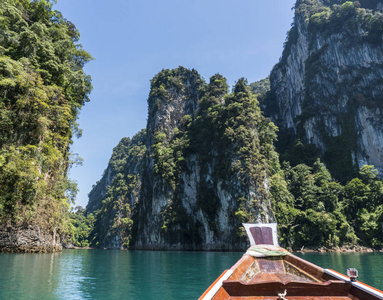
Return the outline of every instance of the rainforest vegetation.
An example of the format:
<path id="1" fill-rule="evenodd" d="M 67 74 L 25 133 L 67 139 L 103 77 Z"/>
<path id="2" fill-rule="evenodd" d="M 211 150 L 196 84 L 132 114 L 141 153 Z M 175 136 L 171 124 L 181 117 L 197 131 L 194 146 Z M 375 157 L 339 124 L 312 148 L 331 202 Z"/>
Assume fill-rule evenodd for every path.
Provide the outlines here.
<path id="1" fill-rule="evenodd" d="M 238 80 L 231 93 L 227 93 L 228 86 L 224 77 L 218 74 L 210 78 L 210 84 L 200 83 L 200 93 L 199 108 L 196 116 L 185 115 L 180 124 L 168 138 L 165 129 L 154 134 L 153 145 L 154 169 L 175 191 L 180 183 L 180 177 L 193 155 L 197 155 L 201 168 L 201 176 L 208 172 L 207 167 L 212 160 L 217 162 L 214 177 L 227 178 L 234 174 L 244 181 L 253 181 L 262 188 L 262 176 L 259 168 L 267 166 L 273 210 L 279 226 L 281 245 L 295 249 L 320 246 L 333 247 L 358 244 L 373 247 L 383 247 L 382 231 L 383 217 L 383 182 L 378 176 L 378 171 L 372 166 L 362 166 L 356 177 L 342 183 L 333 177 L 319 158 L 316 149 L 298 141 L 293 150 L 284 156 L 279 156 L 273 149 L 273 143 L 276 138 L 277 128 L 266 118 L 262 116 L 256 96 L 249 90 L 253 89 L 260 98 L 267 91 L 267 79 L 249 86 L 244 79 Z M 101 227 L 93 232 L 93 245 L 101 244 L 109 228 L 115 230 L 128 223 L 127 232 L 131 232 L 134 220 L 132 215 L 136 202 L 128 201 L 127 192 L 133 188 L 131 180 L 138 177 L 125 163 L 137 149 L 141 149 L 139 157 L 144 157 L 146 151 L 142 147 L 146 133 L 142 132 L 132 139 L 140 142 L 133 143 L 121 141 L 119 146 L 115 148 L 109 166 L 113 172 L 114 179 L 98 209 L 94 213 Z M 182 77 L 185 71 L 181 68 L 174 70 L 163 70 L 152 80 L 151 98 L 160 94 L 166 97 L 174 82 L 178 83 L 178 89 L 183 89 Z M 175 197 L 163 213 L 164 222 L 163 229 L 165 234 L 173 228 L 184 224 L 187 217 L 183 211 L 181 200 Z M 203 212 L 213 220 L 220 203 L 214 191 L 208 186 L 201 185 L 197 200 Z M 232 221 L 248 222 L 257 208 L 257 204 L 238 198 L 238 206 L 232 217 Z M 90 200 L 95 202 L 100 193 L 96 184 L 90 195 Z M 254 137 L 252 128 L 257 128 L 258 136 Z M 233 157 L 237 157 L 237 163 L 229 164 Z M 257 193 L 268 193 L 260 188 Z M 109 214 L 116 215 L 108 219 Z M 123 223 L 120 218 L 127 218 Z M 127 207 L 122 210 L 117 207 Z"/>
<path id="2" fill-rule="evenodd" d="M 81 134 L 76 122 L 79 111 L 86 101 L 91 90 L 91 78 L 83 72 L 83 66 L 93 58 L 78 45 L 79 33 L 73 24 L 64 18 L 60 12 L 52 10 L 52 2 L 44 0 L 39 1 L 19 0 L 0 0 L 0 187 L 0 226 L 21 226 L 36 225 L 45 232 L 65 232 L 66 212 L 69 206 L 69 202 L 74 200 L 76 189 L 75 183 L 68 180 L 67 173 L 69 167 L 76 159 L 68 152 L 73 136 Z"/>
<path id="3" fill-rule="evenodd" d="M 292 167 L 288 162 L 283 162 L 281 175 L 274 176 L 271 180 L 271 189 L 276 217 L 281 235 L 281 241 L 283 245 L 297 249 L 303 246 L 324 246 L 329 248 L 347 245 L 362 245 L 379 248 L 383 246 L 382 230 L 383 218 L 383 182 L 378 176 L 378 171 L 372 166 L 365 165 L 360 170 L 358 176 L 343 185 L 332 178 L 328 170 L 318 159 L 311 168 L 303 163 Z"/>
<path id="4" fill-rule="evenodd" d="M 244 183 L 257 186 L 259 195 L 270 195 L 272 209 L 279 226 L 281 245 L 295 249 L 305 246 L 320 246 L 333 247 L 358 244 L 374 247 L 383 247 L 383 182 L 374 166 L 364 165 L 347 180 L 332 175 L 318 157 L 318 150 L 311 145 L 304 145 L 298 140 L 290 150 L 279 156 L 274 147 L 278 129 L 262 112 L 258 100 L 273 101 L 269 78 L 249 85 L 244 78 L 239 79 L 231 91 L 224 77 L 216 73 L 207 84 L 195 70 L 191 71 L 181 67 L 174 70 L 163 70 L 153 78 L 148 102 L 157 101 L 149 115 L 149 120 L 171 97 L 170 92 L 184 92 L 187 87 L 185 82 L 192 77 L 198 87 L 195 91 L 189 91 L 188 97 L 198 97 L 198 109 L 194 115 L 185 115 L 180 123 L 171 133 L 159 130 L 149 137 L 144 129 L 131 139 L 125 137 L 116 148 L 104 175 L 111 180 L 105 191 L 98 182 L 90 193 L 90 201 L 86 210 L 80 207 L 70 211 L 70 202 L 74 203 L 76 184 L 68 179 L 67 171 L 76 160 L 69 152 L 73 136 L 82 134 L 76 122 L 80 109 L 85 103 L 92 88 L 90 77 L 84 73 L 83 66 L 93 58 L 78 44 L 79 33 L 75 26 L 59 12 L 52 10 L 52 2 L 45 0 L 0 0 L 0 226 L 27 226 L 34 223 L 47 232 L 59 232 L 67 242 L 77 246 L 98 246 L 112 237 L 110 233 L 118 234 L 124 232 L 122 243 L 128 248 L 134 235 L 141 176 L 145 163 L 148 144 L 152 149 L 154 175 L 162 178 L 175 194 L 162 214 L 163 222 L 162 230 L 165 235 L 172 236 L 172 228 L 185 226 L 185 212 L 176 193 L 180 186 L 182 173 L 193 156 L 197 156 L 202 175 L 210 161 L 215 161 L 214 177 L 223 180 L 235 175 Z M 328 27 L 329 22 L 337 22 L 348 30 L 356 30 L 356 23 L 342 21 L 353 15 L 359 24 L 369 29 L 365 38 L 368 43 L 376 43 L 381 36 L 383 28 L 382 14 L 367 15 L 366 10 L 360 8 L 361 1 L 340 3 L 328 0 L 331 8 L 321 6 L 317 0 L 300 0 L 296 8 L 302 10 L 314 31 L 337 30 L 341 27 Z M 197 202 L 205 215 L 213 217 L 220 204 L 212 186 L 198 186 Z M 260 208 L 259 203 L 239 197 L 236 209 L 230 217 L 239 229 L 241 222 L 253 221 L 253 216 Z M 280 64 L 286 59 L 286 54 L 297 31 L 292 27 Z M 269 186 L 264 185 L 265 175 Z M 198 223 L 192 229 L 198 231 Z M 219 226 L 212 221 L 211 227 Z"/>

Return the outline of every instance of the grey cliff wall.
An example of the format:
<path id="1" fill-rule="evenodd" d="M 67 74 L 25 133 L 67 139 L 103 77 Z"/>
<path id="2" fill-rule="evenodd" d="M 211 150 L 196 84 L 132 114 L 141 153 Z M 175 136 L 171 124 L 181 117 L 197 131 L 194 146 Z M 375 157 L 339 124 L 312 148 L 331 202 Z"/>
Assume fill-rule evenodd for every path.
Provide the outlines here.
<path id="1" fill-rule="evenodd" d="M 59 235 L 55 232 L 51 233 L 45 233 L 37 226 L 30 225 L 26 228 L 20 227 L 16 228 L 11 226 L 5 226 L 0 229 L 0 252 L 21 253 L 47 253 L 58 252 L 62 250 L 62 246 L 61 244 Z"/>
<path id="2" fill-rule="evenodd" d="M 168 143 L 172 138 L 174 134 L 174 129 L 180 125 L 181 121 L 185 115 L 193 116 L 196 113 L 199 97 L 198 91 L 202 84 L 201 78 L 197 72 L 181 69 L 181 74 L 174 77 L 180 79 L 181 83 L 175 84 L 170 80 L 166 85 L 166 92 L 159 94 L 150 93 L 148 101 L 147 144 L 147 149 L 146 164 L 143 173 L 143 187 L 140 199 L 139 211 L 138 238 L 135 247 L 146 249 L 167 249 L 169 246 L 175 249 L 185 247 L 192 247 L 192 245 L 181 245 L 182 242 L 179 236 L 179 242 L 170 246 L 164 235 L 162 229 L 164 222 L 164 213 L 170 202 L 174 199 L 176 191 L 162 175 L 155 172 L 155 162 L 153 145 L 157 142 L 153 139 L 157 132 L 165 133 L 165 139 L 163 143 Z M 168 74 L 161 74 L 165 77 L 159 76 L 155 77 L 152 81 L 152 92 L 156 87 L 156 81 L 161 82 L 168 77 Z M 172 231 L 180 231 L 179 225 L 178 228 L 172 228 Z"/>
<path id="3" fill-rule="evenodd" d="M 383 46 L 382 31 L 378 24 L 383 19 L 381 1 L 360 1 L 360 6 L 346 9 L 345 1 L 308 1 L 298 0 L 296 6 L 295 18 L 281 61 L 274 68 L 270 75 L 271 89 L 275 98 L 272 107 L 268 107 L 272 119 L 280 129 L 280 138 L 289 137 L 290 141 L 298 138 L 319 148 L 324 159 L 332 172 L 335 168 L 333 161 L 338 156 L 347 156 L 348 163 L 352 163 L 354 167 L 360 167 L 365 164 L 372 164 L 383 173 L 383 123 L 382 119 L 383 99 Z M 370 24 L 368 18 L 376 20 Z M 338 6 L 332 5 L 338 2 Z"/>
<path id="4" fill-rule="evenodd" d="M 169 183 L 163 175 L 156 172 L 155 151 L 152 146 L 156 144 L 154 137 L 159 132 L 167 133 L 162 144 L 167 144 L 182 125 L 186 115 L 195 120 L 198 111 L 200 98 L 199 92 L 204 84 L 196 71 L 185 70 L 180 68 L 183 89 L 178 89 L 171 83 L 166 86 L 167 96 L 151 94 L 149 98 L 149 115 L 147 129 L 148 135 L 146 165 L 143 175 L 142 191 L 139 204 L 137 238 L 133 248 L 140 249 L 228 250 L 243 249 L 246 245 L 246 240 L 238 238 L 238 229 L 241 225 L 233 214 L 239 209 L 239 199 L 244 198 L 248 203 L 261 197 L 256 193 L 257 186 L 245 184 L 241 181 L 237 174 L 231 174 L 224 178 L 220 178 L 216 173 L 220 163 L 220 149 L 212 142 L 208 160 L 201 162 L 201 154 L 196 150 L 184 154 L 186 158 L 174 183 Z M 263 199 L 259 201 L 258 210 L 254 212 L 253 221 L 266 222 L 274 220 L 271 208 L 270 199 Z M 236 161 L 235 153 L 231 153 L 229 160 Z M 217 102 L 224 106 L 223 97 Z M 156 84 L 152 82 L 152 91 Z M 173 214 L 176 221 L 172 221 Z M 233 150 L 227 149 L 227 153 Z"/>
<path id="5" fill-rule="evenodd" d="M 260 144 L 259 132 L 270 125 L 253 105 L 258 103 L 245 92 L 230 96 L 232 101 L 239 101 L 240 107 L 246 105 L 240 101 L 254 101 L 249 111 L 244 110 L 240 113 L 234 108 L 231 112 L 228 108 L 226 79 L 219 75 L 215 75 L 216 82 L 224 84 L 222 88 L 207 84 L 195 70 L 189 70 L 182 67 L 172 70 L 163 70 L 153 78 L 148 103 L 148 119 L 146 131 L 141 133 L 140 143 L 121 143 L 116 148 L 102 179 L 95 185 L 91 193 L 87 211 L 96 215 L 96 225 L 92 237 L 101 247 L 114 248 L 185 250 L 237 250 L 246 248 L 247 241 L 242 230 L 241 221 L 269 222 L 274 220 L 269 191 L 267 170 L 269 163 L 262 155 L 278 156 L 268 153 L 275 150 L 272 145 Z M 249 118 L 252 127 L 246 129 L 254 142 L 247 145 L 253 152 L 249 155 L 251 159 L 262 160 L 252 177 L 243 170 L 246 164 L 239 151 L 241 143 L 247 143 L 241 138 L 231 142 L 225 135 L 225 128 L 233 130 L 227 123 L 232 121 L 236 118 Z M 205 101 L 205 108 L 217 110 L 211 114 L 220 119 L 210 123 L 208 113 L 200 111 L 200 101 Z M 140 151 L 132 151 L 139 146 Z M 242 172 L 237 168 L 242 164 Z M 261 151 L 262 146 L 269 150 Z M 268 133 L 261 134 L 267 138 Z"/>
<path id="6" fill-rule="evenodd" d="M 126 248 L 130 238 L 131 233 L 133 208 L 138 201 L 141 189 L 141 178 L 146 150 L 145 144 L 146 140 L 146 131 L 142 130 L 132 138 L 123 138 L 113 150 L 113 154 L 103 175 L 100 181 L 95 184 L 89 194 L 89 201 L 85 211 L 88 214 L 92 213 L 97 216 L 95 226 L 90 239 L 95 239 L 100 247 L 115 249 L 119 249 Z"/>

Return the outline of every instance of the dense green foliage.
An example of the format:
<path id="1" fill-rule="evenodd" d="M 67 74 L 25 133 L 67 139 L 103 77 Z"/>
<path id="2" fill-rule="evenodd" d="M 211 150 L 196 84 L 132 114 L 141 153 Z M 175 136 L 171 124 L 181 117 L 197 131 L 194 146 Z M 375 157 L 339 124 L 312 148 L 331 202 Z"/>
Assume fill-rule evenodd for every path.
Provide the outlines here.
<path id="1" fill-rule="evenodd" d="M 270 81 L 269 77 L 266 78 L 256 82 L 254 82 L 249 85 L 252 92 L 258 97 L 267 93 L 270 89 Z"/>
<path id="2" fill-rule="evenodd" d="M 92 213 L 86 215 L 85 209 L 80 206 L 71 211 L 68 211 L 66 215 L 65 226 L 66 226 L 65 231 L 63 243 L 69 245 L 71 244 L 76 247 L 90 247 L 90 236 L 91 232 L 94 227 L 95 218 Z"/>
<path id="3" fill-rule="evenodd" d="M 276 217 L 279 224 L 282 244 L 297 249 L 306 246 L 314 247 L 316 246 L 333 247 L 359 244 L 372 247 L 383 247 L 382 227 L 383 217 L 383 181 L 377 177 L 377 170 L 367 165 L 362 167 L 359 173 L 359 177 L 355 178 L 343 185 L 333 180 L 330 173 L 318 159 L 311 168 L 303 163 L 291 168 L 290 163 L 284 163 L 283 172 L 271 178 L 271 189 Z"/>
<path id="4" fill-rule="evenodd" d="M 195 211 L 201 211 L 212 231 L 218 232 L 217 215 L 222 205 L 218 190 L 223 188 L 234 194 L 235 204 L 229 218 L 233 229 L 232 243 L 236 243 L 242 236 L 241 223 L 255 221 L 255 217 L 264 214 L 271 194 L 272 206 L 267 208 L 274 213 L 279 226 L 281 245 L 293 248 L 324 246 L 331 247 L 360 244 L 373 247 L 383 246 L 381 230 L 383 218 L 383 183 L 377 176 L 377 171 L 371 166 L 365 166 L 359 171 L 358 176 L 343 183 L 336 181 L 324 165 L 316 158 L 319 153 L 316 148 L 298 141 L 290 152 L 282 157 L 282 161 L 287 160 L 281 169 L 278 155 L 274 150 L 277 128 L 261 113 L 258 101 L 243 78 L 238 80 L 232 91 L 228 93 L 228 86 L 225 78 L 218 74 L 211 77 L 209 84 L 204 83 L 196 72 L 181 68 L 174 70 L 163 70 L 152 81 L 152 90 L 149 97 L 149 114 L 162 122 L 148 122 L 148 127 L 153 133 L 152 137 L 142 132 L 131 140 L 124 138 L 115 149 L 111 160 L 102 180 L 92 190 L 87 212 L 95 212 L 96 220 L 92 235 L 94 246 L 114 245 L 111 239 L 119 236 L 124 246 L 129 246 L 139 233 L 139 222 L 145 222 L 145 214 L 150 215 L 150 202 L 142 202 L 144 197 L 155 199 L 151 193 L 159 192 L 167 198 L 167 203 L 160 212 L 161 233 L 169 243 L 197 244 L 202 241 L 200 235 L 202 224 L 193 220 L 186 210 L 182 200 L 185 176 L 191 172 L 191 164 L 198 163 L 198 179 Z M 174 119 L 163 119 L 159 114 L 169 113 L 168 107 L 176 108 L 180 99 L 190 105 L 189 114 L 174 116 L 180 119 L 174 127 Z M 252 197 L 246 194 L 248 189 L 255 189 Z M 148 185 L 157 182 L 158 191 Z M 240 182 L 244 189 L 235 187 Z M 198 105 L 193 109 L 197 97 Z M 101 199 L 95 200 L 97 195 L 101 195 Z M 100 206 L 94 205 L 92 201 L 98 202 Z M 145 141 L 150 148 L 146 150 Z M 106 178 L 112 181 L 108 185 Z M 107 191 L 101 191 L 106 185 Z"/>
<path id="5" fill-rule="evenodd" d="M 93 246 L 100 246 L 110 244 L 112 239 L 117 236 L 123 246 L 128 246 L 131 235 L 131 231 L 133 223 L 132 218 L 133 210 L 138 198 L 140 184 L 141 162 L 146 152 L 145 140 L 146 138 L 146 131 L 142 130 L 132 138 L 123 138 L 114 149 L 108 167 L 105 171 L 102 180 L 94 185 L 92 190 L 89 194 L 89 202 L 87 207 L 86 216 L 94 215 L 95 221 L 89 232 L 90 235 L 89 240 Z M 109 184 L 105 182 L 110 180 Z M 107 190 L 102 190 L 107 187 Z"/>
<path id="6" fill-rule="evenodd" d="M 297 13 L 302 14 L 306 17 L 309 23 L 309 29 L 312 35 L 318 32 L 327 35 L 335 33 L 344 33 L 349 34 L 356 39 L 362 39 L 370 43 L 376 43 L 378 44 L 382 42 L 383 26 L 383 13 L 379 10 L 372 10 L 365 7 L 364 1 L 329 1 L 324 5 L 318 1 L 301 1 L 302 3 L 296 6 Z M 368 4 L 370 8 L 376 8 L 379 1 L 372 1 Z M 367 32 L 363 37 L 359 36 L 360 28 Z M 374 6 L 372 2 L 376 2 Z M 350 40 L 349 43 L 354 41 Z"/>
<path id="7" fill-rule="evenodd" d="M 43 230 L 50 231 L 58 229 L 64 230 L 63 224 L 65 212 L 68 208 L 68 197 L 75 193 L 76 186 L 68 180 L 66 175 L 70 163 L 68 150 L 74 133 L 79 133 L 76 120 L 79 111 L 86 101 L 91 90 L 90 77 L 85 74 L 82 68 L 92 57 L 77 44 L 79 36 L 77 29 L 58 12 L 52 10 L 52 3 L 45 0 L 38 1 L 16 0 L 0 0 L 0 158 L 0 225 L 10 222 L 20 225 L 34 223 L 40 225 Z"/>
<path id="8" fill-rule="evenodd" d="M 216 222 L 218 210 L 221 204 L 217 192 L 218 184 L 223 182 L 227 184 L 234 178 L 240 179 L 243 185 L 255 189 L 256 197 L 248 200 L 244 192 L 237 197 L 236 209 L 231 216 L 234 228 L 239 228 L 241 222 L 252 221 L 260 212 L 261 203 L 267 203 L 268 195 L 263 183 L 266 175 L 273 174 L 278 167 L 278 158 L 273 147 L 276 128 L 270 121 L 262 116 L 259 107 L 258 102 L 243 78 L 238 80 L 232 92 L 228 94 L 228 86 L 225 78 L 217 74 L 210 78 L 210 83 L 201 87 L 199 105 L 195 119 L 187 115 L 182 120 L 181 125 L 175 129 L 170 140 L 166 141 L 166 135 L 162 132 L 156 132 L 154 150 L 155 165 L 168 166 L 172 169 L 155 168 L 156 173 L 161 175 L 173 188 L 176 193 L 163 215 L 164 219 L 163 229 L 168 232 L 170 228 L 176 228 L 185 224 L 185 213 L 177 194 L 177 190 L 182 182 L 179 180 L 181 172 L 188 172 L 187 163 L 191 157 L 197 156 L 200 168 L 200 179 L 197 199 L 197 203 L 209 221 L 212 229 L 216 231 Z M 213 180 L 208 180 L 209 168 L 213 168 Z M 163 147 L 165 140 L 167 147 Z M 170 180 L 169 175 L 174 175 Z"/>

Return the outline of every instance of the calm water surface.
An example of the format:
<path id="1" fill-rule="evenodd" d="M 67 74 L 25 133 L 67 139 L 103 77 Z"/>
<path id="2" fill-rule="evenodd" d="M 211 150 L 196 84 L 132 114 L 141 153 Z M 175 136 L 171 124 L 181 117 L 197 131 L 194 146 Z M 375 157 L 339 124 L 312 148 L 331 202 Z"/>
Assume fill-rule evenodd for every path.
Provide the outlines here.
<path id="1" fill-rule="evenodd" d="M 383 253 L 303 253 L 294 254 L 324 268 L 332 269 L 344 274 L 346 274 L 347 268 L 356 268 L 359 272 L 359 280 L 378 289 L 383 290 Z"/>
<path id="2" fill-rule="evenodd" d="M 0 254 L 0 299 L 124 299 L 141 300 L 153 299 L 157 300 L 182 299 L 197 299 L 203 292 L 224 270 L 229 268 L 241 257 L 243 253 L 199 252 L 171 252 L 127 251 L 83 250 L 65 250 L 59 254 Z M 331 268 L 344 273 L 347 267 L 356 267 L 360 272 L 360 280 L 383 290 L 383 253 L 361 254 L 328 254 L 311 253 L 298 255 L 325 268 Z"/>

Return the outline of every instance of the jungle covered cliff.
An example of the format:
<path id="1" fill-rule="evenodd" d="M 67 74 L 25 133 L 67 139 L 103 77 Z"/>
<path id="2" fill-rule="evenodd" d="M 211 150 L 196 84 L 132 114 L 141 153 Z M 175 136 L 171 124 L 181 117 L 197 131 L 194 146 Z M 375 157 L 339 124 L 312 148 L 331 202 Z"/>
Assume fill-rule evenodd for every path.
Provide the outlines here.
<path id="1" fill-rule="evenodd" d="M 180 67 L 173 70 L 162 70 L 152 79 L 148 102 L 148 120 L 146 128 L 131 138 L 124 138 L 115 149 L 102 178 L 93 188 L 86 211 L 79 209 L 68 219 L 69 202 L 75 193 L 76 187 L 66 176 L 71 162 L 69 152 L 72 136 L 78 132 L 76 119 L 91 90 L 90 77 L 83 72 L 83 65 L 92 58 L 78 44 L 79 34 L 75 26 L 53 9 L 50 1 L 0 0 L 0 114 L 0 251 L 57 252 L 61 247 L 60 237 L 77 245 L 113 248 L 203 250 L 242 250 L 247 246 L 241 222 L 278 222 L 281 245 L 297 249 L 303 246 L 322 246 L 331 247 L 360 244 L 375 247 L 382 247 L 383 198 L 382 165 L 382 15 L 382 1 L 340 1 L 298 0 L 295 6 L 295 18 L 280 61 L 273 69 L 268 79 L 250 85 L 241 77 L 231 91 L 225 78 L 217 73 L 207 83 L 196 71 Z"/>
<path id="2" fill-rule="evenodd" d="M 233 250 L 243 248 L 244 242 L 241 222 L 256 221 L 264 222 L 275 221 L 279 223 L 280 240 L 283 246 L 298 249 L 303 246 L 320 246 L 333 247 L 358 244 L 374 247 L 382 247 L 383 197 L 383 183 L 379 177 L 382 170 L 382 70 L 383 53 L 382 48 L 382 1 L 338 1 L 298 0 L 295 6 L 295 17 L 279 63 L 274 67 L 269 78 L 249 86 L 241 78 L 230 93 L 223 77 L 215 74 L 207 85 L 195 71 L 182 68 L 162 71 L 153 78 L 148 100 L 149 110 L 146 132 L 141 132 L 129 149 L 140 149 L 133 163 L 113 177 L 110 166 L 115 164 L 113 157 L 118 157 L 117 148 L 103 177 L 92 190 L 87 211 L 96 214 L 96 223 L 91 238 L 93 245 L 113 248 Z M 113 197 L 103 198 L 97 191 L 104 193 L 115 193 Z M 106 184 L 118 175 L 120 180 L 114 184 Z M 263 114 L 279 126 L 278 130 Z M 128 209 L 118 209 L 122 202 Z M 111 214 L 114 218 L 99 217 Z M 99 199 L 108 199 L 107 205 Z M 279 153 L 274 150 L 274 142 Z"/>
<path id="3" fill-rule="evenodd" d="M 84 64 L 92 57 L 78 45 L 79 33 L 73 24 L 62 16 L 60 12 L 52 10 L 51 1 L 0 0 L 0 224 L 0 251 L 33 252 L 49 252 L 61 250 L 60 236 L 65 232 L 65 218 L 69 206 L 70 194 L 75 192 L 76 186 L 66 177 L 70 163 L 69 147 L 73 135 L 79 133 L 76 122 L 79 111 L 86 101 L 91 90 L 91 79 L 83 71 Z"/>
<path id="4" fill-rule="evenodd" d="M 278 150 L 284 159 L 298 163 L 312 163 L 318 155 L 323 159 L 334 177 L 344 183 L 354 177 L 363 165 L 373 165 L 383 173 L 383 125 L 382 121 L 383 91 L 383 2 L 375 0 L 354 1 L 316 0 L 298 0 L 295 5 L 295 16 L 280 61 L 273 69 L 270 76 L 271 89 L 262 102 L 262 107 L 266 113 L 279 128 Z"/>
<path id="5" fill-rule="evenodd" d="M 149 115 L 147 129 L 140 132 L 131 139 L 125 137 L 115 149 L 102 178 L 92 189 L 86 215 L 96 221 L 88 241 L 95 246 L 109 248 L 192 250 L 239 250 L 247 246 L 241 222 L 278 222 L 281 245 L 298 250 L 303 246 L 336 248 L 340 246 L 361 245 L 380 248 L 383 244 L 381 226 L 383 219 L 383 181 L 379 178 L 377 169 L 370 165 L 363 166 L 355 177 L 343 184 L 334 179 L 318 157 L 311 166 L 304 164 L 293 165 L 286 161 L 279 163 L 279 157 L 273 146 L 276 136 L 276 127 L 261 114 L 257 100 L 244 80 L 240 79 L 229 94 L 225 78 L 218 74 L 211 77 L 209 85 L 205 83 L 195 70 L 188 70 L 182 67 L 174 70 L 163 70 L 153 78 L 149 100 Z"/>
<path id="6" fill-rule="evenodd" d="M 217 74 L 211 77 L 208 85 L 197 72 L 181 67 L 173 70 L 163 70 L 152 79 L 148 103 L 148 119 L 147 128 L 131 139 L 124 139 L 114 151 L 111 161 L 102 178 L 94 187 L 90 194 L 90 201 L 86 211 L 96 213 L 96 221 L 93 233 L 94 242 L 103 247 L 132 247 L 142 249 L 230 250 L 239 249 L 246 243 L 240 223 L 245 221 L 264 222 L 274 221 L 271 205 L 269 178 L 279 170 L 278 158 L 273 146 L 276 128 L 271 122 L 262 116 L 256 99 L 249 89 L 244 79 L 240 79 L 230 94 L 225 78 Z M 98 190 L 106 194 L 101 203 Z M 118 234 L 113 234 L 114 228 L 118 228 Z"/>

